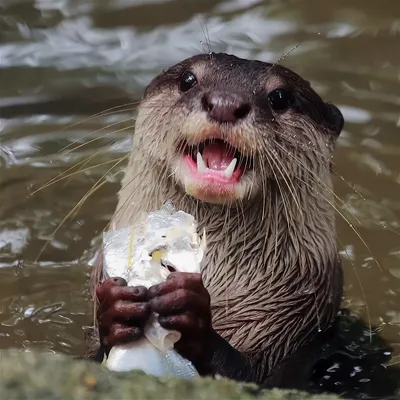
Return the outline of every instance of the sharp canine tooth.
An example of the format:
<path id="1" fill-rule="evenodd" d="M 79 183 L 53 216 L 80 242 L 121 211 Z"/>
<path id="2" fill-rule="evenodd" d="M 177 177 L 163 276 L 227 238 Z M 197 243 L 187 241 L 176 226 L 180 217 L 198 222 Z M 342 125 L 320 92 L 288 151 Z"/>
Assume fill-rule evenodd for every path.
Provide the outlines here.
<path id="1" fill-rule="evenodd" d="M 233 173 L 236 166 L 237 160 L 238 159 L 234 158 L 224 172 L 225 177 L 229 179 L 231 178 Z"/>
<path id="2" fill-rule="evenodd" d="M 197 169 L 199 173 L 202 173 L 206 171 L 207 167 L 199 151 L 197 154 Z"/>

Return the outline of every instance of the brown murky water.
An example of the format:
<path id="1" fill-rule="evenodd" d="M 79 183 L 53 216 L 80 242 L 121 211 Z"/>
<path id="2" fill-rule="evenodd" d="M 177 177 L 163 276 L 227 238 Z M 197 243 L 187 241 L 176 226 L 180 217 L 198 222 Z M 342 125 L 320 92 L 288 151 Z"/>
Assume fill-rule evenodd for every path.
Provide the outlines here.
<path id="1" fill-rule="evenodd" d="M 0 348 L 17 347 L 80 355 L 83 349 L 83 327 L 90 323 L 91 313 L 85 285 L 90 268 L 89 263 L 115 206 L 123 162 L 111 169 L 128 151 L 134 123 L 132 105 L 88 119 L 90 115 L 139 98 L 144 87 L 156 73 L 179 60 L 208 49 L 208 39 L 214 51 L 232 52 L 239 56 L 275 61 L 299 44 L 282 62 L 311 81 L 319 93 L 339 106 L 346 118 L 345 130 L 340 138 L 335 158 L 335 189 L 343 204 L 338 202 L 339 212 L 349 219 L 349 224 L 338 214 L 338 243 L 342 252 L 346 277 L 346 293 L 344 305 L 366 325 L 356 328 L 351 324 L 343 328 L 345 351 L 332 361 L 324 361 L 317 385 L 325 389 L 362 398 L 387 398 L 400 378 L 400 316 L 400 54 L 400 1 L 342 0 L 335 1 L 299 0 L 264 1 L 248 0 L 164 1 L 136 0 L 100 1 L 72 0 L 1 0 L 0 8 Z M 60 173 L 71 176 L 30 195 Z M 374 328 L 374 344 L 368 345 L 369 320 Z M 80 201 L 93 186 L 98 188 L 86 201 Z M 70 218 L 63 221 L 72 209 Z"/>

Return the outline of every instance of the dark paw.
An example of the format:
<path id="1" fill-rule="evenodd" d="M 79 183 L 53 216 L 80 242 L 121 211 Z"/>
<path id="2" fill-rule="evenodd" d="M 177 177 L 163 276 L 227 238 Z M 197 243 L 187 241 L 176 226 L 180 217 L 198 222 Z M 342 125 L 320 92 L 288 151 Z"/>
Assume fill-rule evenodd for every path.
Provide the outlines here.
<path id="1" fill-rule="evenodd" d="M 143 326 L 151 311 L 151 307 L 147 300 L 148 296 L 147 289 L 141 286 L 135 287 L 128 287 L 125 280 L 121 278 L 112 278 L 105 281 L 102 285 L 98 287 L 96 292 L 99 303 L 99 307 L 97 313 L 97 317 L 101 344 L 106 348 L 107 352 L 115 345 L 139 339 L 143 334 Z"/>

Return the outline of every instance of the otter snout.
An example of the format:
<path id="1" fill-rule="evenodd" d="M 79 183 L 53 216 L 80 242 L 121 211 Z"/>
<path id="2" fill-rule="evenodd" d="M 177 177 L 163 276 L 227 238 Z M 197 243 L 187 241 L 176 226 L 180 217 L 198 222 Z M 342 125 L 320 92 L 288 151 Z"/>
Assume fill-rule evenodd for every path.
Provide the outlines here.
<path id="1" fill-rule="evenodd" d="M 208 116 L 213 121 L 221 123 L 234 123 L 241 119 L 245 118 L 249 113 L 252 105 L 241 96 L 235 93 L 224 91 L 213 91 L 204 94 L 202 97 L 202 105 Z"/>

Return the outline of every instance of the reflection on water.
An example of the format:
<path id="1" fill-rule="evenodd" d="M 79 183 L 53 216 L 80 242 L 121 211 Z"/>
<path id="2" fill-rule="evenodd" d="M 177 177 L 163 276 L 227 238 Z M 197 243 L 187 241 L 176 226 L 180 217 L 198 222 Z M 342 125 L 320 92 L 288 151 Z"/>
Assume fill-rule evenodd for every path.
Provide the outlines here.
<path id="1" fill-rule="evenodd" d="M 366 392 L 373 398 L 387 396 L 400 379 L 395 364 L 400 362 L 400 169 L 398 161 L 400 150 L 399 44 L 400 40 L 400 3 L 387 0 L 341 0 L 334 2 L 302 1 L 210 0 L 199 2 L 179 0 L 161 1 L 3 0 L 0 6 L 0 160 L 0 347 L 40 348 L 48 351 L 79 355 L 83 348 L 83 327 L 90 322 L 90 310 L 85 285 L 90 268 L 89 263 L 116 204 L 120 175 L 134 123 L 134 105 L 148 81 L 162 69 L 193 54 L 208 50 L 232 52 L 239 56 L 281 62 L 310 80 L 319 93 L 339 106 L 346 117 L 345 129 L 339 141 L 334 163 L 335 191 L 344 203 L 337 203 L 340 212 L 348 221 L 338 217 L 338 239 L 346 276 L 346 293 L 344 304 L 359 319 L 347 318 L 342 323 L 339 335 L 347 345 L 320 364 L 314 379 L 324 389 L 362 398 Z M 30 196 L 29 195 L 62 172 L 64 178 Z M 374 326 L 373 343 L 369 343 L 368 321 Z M 109 108 L 114 110 L 89 119 L 91 115 Z M 96 188 L 90 196 L 86 195 L 91 188 Z"/>

